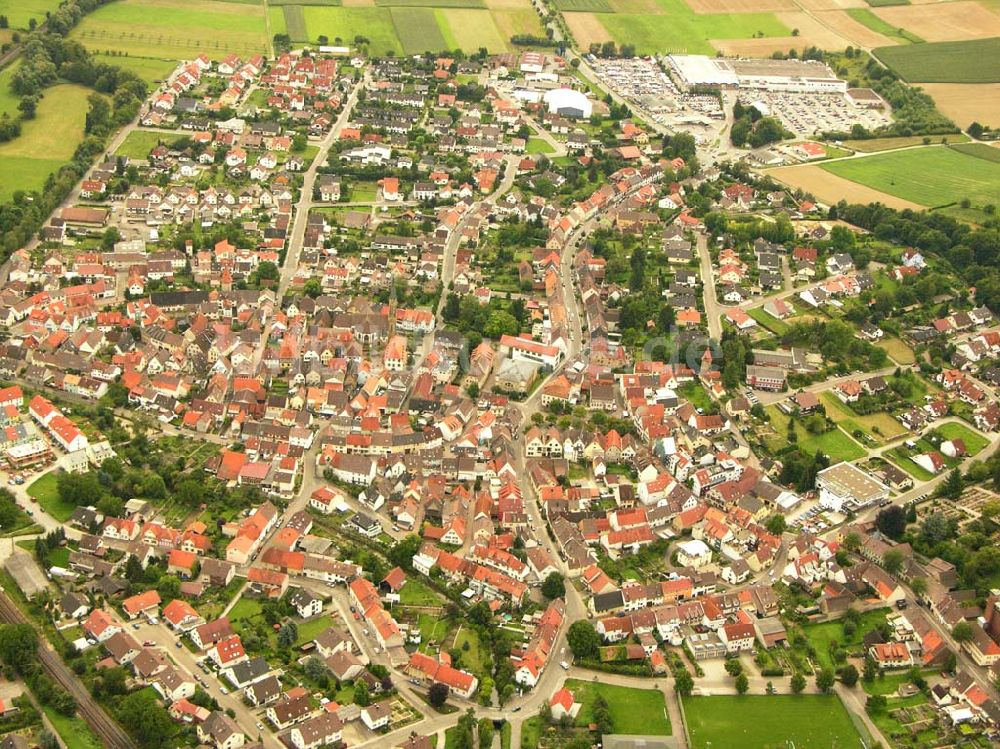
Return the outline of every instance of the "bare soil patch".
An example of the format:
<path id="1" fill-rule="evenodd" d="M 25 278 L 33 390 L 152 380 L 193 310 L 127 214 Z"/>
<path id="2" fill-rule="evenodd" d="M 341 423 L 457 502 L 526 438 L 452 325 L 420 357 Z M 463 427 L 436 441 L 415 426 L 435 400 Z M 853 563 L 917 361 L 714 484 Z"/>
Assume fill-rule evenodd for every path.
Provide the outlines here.
<path id="1" fill-rule="evenodd" d="M 695 13 L 702 14 L 731 13 L 744 13 L 786 11 L 794 10 L 797 6 L 793 0 L 685 0 Z"/>
<path id="2" fill-rule="evenodd" d="M 593 13 L 583 13 L 571 12 L 562 14 L 579 47 L 584 49 L 588 48 L 590 44 L 597 43 L 601 44 L 608 41 L 614 40 L 598 19 L 597 15 Z"/>
<path id="3" fill-rule="evenodd" d="M 896 27 L 901 27 L 923 39 L 930 42 L 947 41 L 960 41 L 1000 36 L 1000 15 L 987 9 L 974 0 L 960 0 L 956 2 L 916 6 L 910 5 L 873 8 L 873 12 L 888 23 Z"/>
<path id="4" fill-rule="evenodd" d="M 842 10 L 835 11 L 824 11 L 817 14 L 820 20 L 845 38 L 865 48 L 875 48 L 897 44 L 898 40 L 889 37 L 872 30 L 856 20 Z"/>
<path id="5" fill-rule="evenodd" d="M 940 110 L 962 128 L 966 127 L 974 121 L 991 126 L 1000 126 L 1000 83 L 974 84 L 926 83 L 919 85 L 932 97 Z"/>

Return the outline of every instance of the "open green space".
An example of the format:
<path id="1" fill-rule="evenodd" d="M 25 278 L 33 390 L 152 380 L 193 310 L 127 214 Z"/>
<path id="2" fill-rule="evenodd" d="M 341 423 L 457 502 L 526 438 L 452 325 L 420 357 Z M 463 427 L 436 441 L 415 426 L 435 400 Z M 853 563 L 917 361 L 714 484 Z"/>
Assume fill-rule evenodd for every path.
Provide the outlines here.
<path id="1" fill-rule="evenodd" d="M 692 749 L 760 749 L 789 746 L 791 741 L 799 747 L 856 747 L 860 745 L 858 732 L 844 706 L 836 695 L 766 695 L 691 697 L 683 699 Z"/>
<path id="2" fill-rule="evenodd" d="M 28 487 L 27 492 L 31 497 L 37 500 L 39 504 L 47 513 L 60 522 L 66 522 L 75 510 L 76 506 L 62 501 L 59 496 L 57 484 L 57 472 L 50 472 L 41 476 Z"/>
<path id="3" fill-rule="evenodd" d="M 900 44 L 921 43 L 925 40 L 904 29 L 893 26 L 866 8 L 849 8 L 846 12 L 855 20 L 870 29 L 887 37 L 897 40 Z"/>
<path id="4" fill-rule="evenodd" d="M 41 24 L 46 19 L 46 14 L 55 11 L 61 4 L 60 0 L 0 0 L 0 14 L 7 17 L 11 29 L 28 29 L 30 21 L 34 19 L 36 23 Z"/>
<path id="5" fill-rule="evenodd" d="M 134 73 L 145 81 L 152 87 L 156 83 L 166 80 L 177 65 L 176 61 L 171 60 L 125 55 L 111 55 L 100 53 L 93 56 L 97 60 L 127 70 Z"/>
<path id="6" fill-rule="evenodd" d="M 908 82 L 935 83 L 977 83 L 1000 82 L 1000 37 L 952 42 L 942 42 L 881 47 L 874 50 L 875 56 Z"/>
<path id="7" fill-rule="evenodd" d="M 526 146 L 526 152 L 529 154 L 549 154 L 554 152 L 555 148 L 546 140 L 542 138 L 533 138 L 528 139 Z"/>
<path id="8" fill-rule="evenodd" d="M 615 734 L 662 735 L 671 735 L 671 725 L 668 717 L 663 693 L 656 689 L 639 689 L 606 684 L 598 680 L 586 681 L 575 679 L 568 679 L 564 686 L 573 693 L 575 700 L 582 705 L 576 720 L 576 725 L 585 727 L 593 722 L 592 707 L 597 696 L 602 696 L 607 703 Z"/>
<path id="9" fill-rule="evenodd" d="M 67 749 L 101 749 L 102 744 L 83 719 L 77 717 L 68 717 L 50 707 L 43 707 L 46 716 L 52 724 Z"/>
<path id="10" fill-rule="evenodd" d="M 866 0 L 867 4 L 872 7 L 886 7 L 904 5 L 910 4 L 909 0 Z"/>
<path id="11" fill-rule="evenodd" d="M 993 162 L 946 147 L 935 146 L 901 151 L 886 152 L 862 158 L 850 159 L 820 164 L 821 168 L 835 175 L 928 207 L 960 202 L 967 197 L 974 204 L 994 203 L 1000 191 L 1000 168 Z"/>
<path id="12" fill-rule="evenodd" d="M 900 339 L 892 336 L 886 336 L 876 344 L 878 347 L 884 349 L 892 360 L 897 363 L 903 365 L 912 365 L 915 361 L 915 356 L 912 349 Z"/>
<path id="13" fill-rule="evenodd" d="M 617 44 L 634 44 L 638 54 L 650 54 L 662 52 L 715 55 L 716 51 L 709 43 L 709 39 L 748 39 L 754 37 L 777 37 L 790 35 L 791 31 L 773 13 L 696 14 L 684 0 L 655 0 L 661 13 L 651 14 L 630 13 L 600 14 L 597 18 Z"/>
<path id="14" fill-rule="evenodd" d="M 73 37 L 95 51 L 114 50 L 141 57 L 172 59 L 188 59 L 201 54 L 217 59 L 233 53 L 243 56 L 268 52 L 263 5 L 201 0 L 195 5 L 181 0 L 119 0 L 102 6 L 86 16 L 72 33 Z"/>

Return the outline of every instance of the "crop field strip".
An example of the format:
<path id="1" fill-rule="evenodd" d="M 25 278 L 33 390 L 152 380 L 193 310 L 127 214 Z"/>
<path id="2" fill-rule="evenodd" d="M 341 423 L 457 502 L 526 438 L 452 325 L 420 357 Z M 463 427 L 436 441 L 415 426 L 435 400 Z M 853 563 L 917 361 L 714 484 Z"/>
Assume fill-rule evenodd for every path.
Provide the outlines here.
<path id="1" fill-rule="evenodd" d="M 868 157 L 835 161 L 820 165 L 822 169 L 834 175 L 928 207 L 947 205 L 969 198 L 975 206 L 993 203 L 1000 194 L 1000 169 L 995 162 L 951 147 L 930 146 L 925 148 L 884 152 Z"/>
<path id="2" fill-rule="evenodd" d="M 434 10 L 429 8 L 421 7 L 392 7 L 390 13 L 393 25 L 405 55 L 418 54 L 427 51 L 438 51 L 446 48 L 446 42 Z"/>
<path id="3" fill-rule="evenodd" d="M 282 9 L 286 30 L 286 32 L 291 40 L 296 41 L 308 41 L 308 33 L 304 11 L 302 5 L 283 5 Z"/>
<path id="4" fill-rule="evenodd" d="M 917 83 L 989 83 L 1000 82 L 1000 37 L 995 38 L 955 42 L 928 43 L 917 45 L 895 46 L 876 49 L 875 54 L 880 60 L 907 81 Z"/>
<path id="5" fill-rule="evenodd" d="M 902 28 L 896 27 L 890 24 L 870 10 L 862 8 L 846 9 L 846 14 L 872 31 L 881 34 L 902 44 L 912 43 L 916 44 L 923 43 L 925 40 Z"/>

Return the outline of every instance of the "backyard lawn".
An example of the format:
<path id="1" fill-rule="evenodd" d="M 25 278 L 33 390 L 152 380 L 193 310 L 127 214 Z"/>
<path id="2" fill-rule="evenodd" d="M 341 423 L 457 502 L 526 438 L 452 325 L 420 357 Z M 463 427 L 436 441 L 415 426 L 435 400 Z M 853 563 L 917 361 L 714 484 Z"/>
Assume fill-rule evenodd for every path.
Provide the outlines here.
<path id="1" fill-rule="evenodd" d="M 816 435 L 810 433 L 799 423 L 795 423 L 795 429 L 798 447 L 809 453 L 821 452 L 830 457 L 832 462 L 851 461 L 864 457 L 867 452 L 840 428 L 834 428 Z M 764 439 L 771 451 L 781 450 L 787 443 L 789 416 L 773 405 L 765 408 L 771 419 L 771 426 L 776 433 Z"/>
<path id="2" fill-rule="evenodd" d="M 53 471 L 41 476 L 28 487 L 27 492 L 30 496 L 37 500 L 41 507 L 55 519 L 61 522 L 66 522 L 75 510 L 76 506 L 62 501 L 59 496 L 57 486 L 57 472 Z"/>
<path id="3" fill-rule="evenodd" d="M 816 652 L 815 658 L 821 667 L 834 667 L 834 663 L 830 653 L 831 644 L 836 643 L 848 651 L 861 645 L 865 635 L 873 629 L 876 625 L 885 621 L 888 609 L 879 609 L 863 613 L 861 619 L 853 634 L 849 636 L 845 635 L 842 619 L 827 622 L 807 624 L 800 628 Z"/>
<path id="4" fill-rule="evenodd" d="M 298 629 L 298 636 L 296 642 L 296 646 L 300 646 L 313 640 L 333 624 L 333 619 L 329 614 L 325 614 L 301 623 L 297 623 Z"/>
<path id="5" fill-rule="evenodd" d="M 672 733 L 663 693 L 655 689 L 640 689 L 610 685 L 596 681 L 586 681 L 568 678 L 565 685 L 573 694 L 576 701 L 583 705 L 576 719 L 576 725 L 586 727 L 593 721 L 592 706 L 597 694 L 602 695 L 608 705 L 615 733 L 646 735 L 668 735 Z"/>
<path id="6" fill-rule="evenodd" d="M 420 580 L 413 576 L 410 576 L 400 591 L 400 604 L 408 606 L 440 606 L 442 603 L 442 598 L 432 589 Z"/>
<path id="7" fill-rule="evenodd" d="M 865 415 L 856 414 L 849 405 L 842 402 L 831 392 L 825 392 L 820 396 L 828 417 L 852 435 L 855 430 L 859 430 L 867 434 L 876 442 L 890 441 L 907 433 L 907 431 L 900 422 L 887 413 L 881 412 Z"/>
<path id="8" fill-rule="evenodd" d="M 978 434 L 968 427 L 956 422 L 948 422 L 936 428 L 936 431 L 946 440 L 962 439 L 970 455 L 975 455 L 985 448 L 989 443 L 987 439 Z"/>
<path id="9" fill-rule="evenodd" d="M 692 749 L 762 749 L 795 745 L 799 747 L 860 747 L 859 734 L 842 702 L 834 695 L 744 695 L 684 698 L 684 706 Z"/>

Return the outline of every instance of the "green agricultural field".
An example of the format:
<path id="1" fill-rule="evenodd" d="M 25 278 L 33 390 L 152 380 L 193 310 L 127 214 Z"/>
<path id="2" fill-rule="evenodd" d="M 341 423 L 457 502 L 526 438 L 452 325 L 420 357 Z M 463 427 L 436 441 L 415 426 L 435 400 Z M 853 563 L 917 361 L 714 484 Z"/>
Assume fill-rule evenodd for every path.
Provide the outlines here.
<path id="1" fill-rule="evenodd" d="M 995 163 L 1000 163 L 1000 148 L 988 145 L 984 143 L 965 143 L 963 144 L 955 144 L 950 147 L 954 150 L 964 154 L 974 156 Z"/>
<path id="2" fill-rule="evenodd" d="M 885 7 L 905 5 L 910 4 L 909 0 L 865 0 L 870 7 Z"/>
<path id="3" fill-rule="evenodd" d="M 610 13 L 614 12 L 609 0 L 555 0 L 554 4 L 558 10 L 566 12 L 581 12 Z"/>
<path id="4" fill-rule="evenodd" d="M 913 45 L 882 47 L 874 51 L 879 59 L 907 81 L 925 83 L 979 83 L 1000 82 L 1000 37 L 956 42 L 942 42 Z"/>
<path id="5" fill-rule="evenodd" d="M 915 361 L 915 356 L 913 350 L 899 338 L 888 336 L 879 341 L 876 345 L 880 348 L 884 349 L 892 360 L 897 363 L 903 365 L 912 365 Z"/>
<path id="6" fill-rule="evenodd" d="M 94 55 L 95 60 L 109 64 L 132 72 L 141 78 L 152 87 L 156 83 L 166 80 L 177 65 L 177 61 L 124 55 L 110 55 L 102 53 Z"/>
<path id="7" fill-rule="evenodd" d="M 898 137 L 879 138 L 843 141 L 843 145 L 853 150 L 868 153 L 920 145 L 924 143 L 924 136 L 902 136 Z M 946 136 L 935 136 L 930 139 L 930 143 L 961 143 L 969 140 L 968 136 L 961 134 L 950 134 Z"/>
<path id="8" fill-rule="evenodd" d="M 375 0 L 375 5 L 380 6 L 409 6 L 422 7 L 445 8 L 486 8 L 484 0 Z"/>
<path id="9" fill-rule="evenodd" d="M 60 0 L 0 0 L 0 15 L 7 16 L 11 29 L 28 29 L 30 20 L 34 19 L 39 24 L 45 20 L 47 12 L 54 12 L 61 5 Z"/>
<path id="10" fill-rule="evenodd" d="M 73 37 L 94 51 L 121 51 L 135 56 L 168 59 L 188 59 L 201 54 L 218 59 L 230 53 L 245 55 L 268 52 L 268 45 L 264 6 L 213 0 L 201 0 L 195 5 L 179 0 L 119 0 L 103 6 L 86 16 L 72 33 Z"/>
<path id="11" fill-rule="evenodd" d="M 873 31 L 896 40 L 901 44 L 922 43 L 924 40 L 912 33 L 888 23 L 868 9 L 864 8 L 849 8 L 846 12 L 852 18 Z"/>
<path id="12" fill-rule="evenodd" d="M 837 696 L 833 695 L 745 695 L 737 696 L 688 697 L 684 699 L 684 709 L 689 731 L 692 749 L 764 749 L 768 747 L 784 747 L 793 741 L 797 747 L 860 747 L 859 735 L 847 711 Z"/>
<path id="13" fill-rule="evenodd" d="M 821 168 L 838 176 L 928 207 L 960 202 L 966 198 L 979 205 L 995 202 L 1000 190 L 1000 169 L 995 163 L 945 147 L 930 147 L 902 151 L 886 152 L 863 158 L 850 159 L 821 164 Z"/>
<path id="14" fill-rule="evenodd" d="M 392 22 L 405 54 L 417 54 L 427 51 L 436 51 L 445 49 L 445 40 L 441 30 L 435 10 L 422 7 L 393 7 L 390 11 Z"/>
<path id="15" fill-rule="evenodd" d="M 618 44 L 634 44 L 639 55 L 660 52 L 672 52 L 714 55 L 716 51 L 709 43 L 709 39 L 747 39 L 756 35 L 765 37 L 788 36 L 792 32 L 773 13 L 697 14 L 682 0 L 655 0 L 662 13 L 656 14 L 615 14 L 598 16 L 599 20 Z"/>
<path id="16" fill-rule="evenodd" d="M 670 735 L 672 731 L 667 712 L 663 693 L 656 689 L 640 689 L 610 685 L 596 681 L 586 681 L 568 678 L 564 686 L 573 693 L 575 700 L 583 705 L 576 719 L 576 725 L 585 727 L 593 721 L 591 709 L 594 701 L 599 693 L 607 702 L 615 733 L 620 734 L 659 735 Z"/>
<path id="17" fill-rule="evenodd" d="M 393 25 L 390 9 L 375 7 L 330 7 L 308 6 L 304 10 L 309 40 L 316 40 L 319 35 L 326 35 L 331 41 L 339 38 L 351 43 L 357 35 L 366 37 L 369 41 L 369 49 L 372 55 L 382 55 L 386 53 L 402 54 L 402 47 Z"/>
<path id="18" fill-rule="evenodd" d="M 460 8 L 443 8 L 434 10 L 448 49 L 459 48 L 467 52 L 474 52 L 483 47 L 492 53 L 505 52 L 509 47 L 509 38 L 504 38 L 494 20 L 492 11 Z"/>
<path id="19" fill-rule="evenodd" d="M 36 117 L 24 123 L 19 137 L 0 146 L 0 173 L 6 177 L 0 183 L 0 200 L 6 200 L 17 190 L 38 190 L 43 186 L 48 176 L 71 158 L 77 146 L 83 139 L 88 99 L 93 92 L 81 86 L 62 84 L 46 89 L 37 109 Z"/>
<path id="20" fill-rule="evenodd" d="M 308 41 L 308 34 L 306 21 L 303 6 L 299 5 L 284 5 L 282 8 L 282 14 L 286 33 L 292 41 Z"/>

